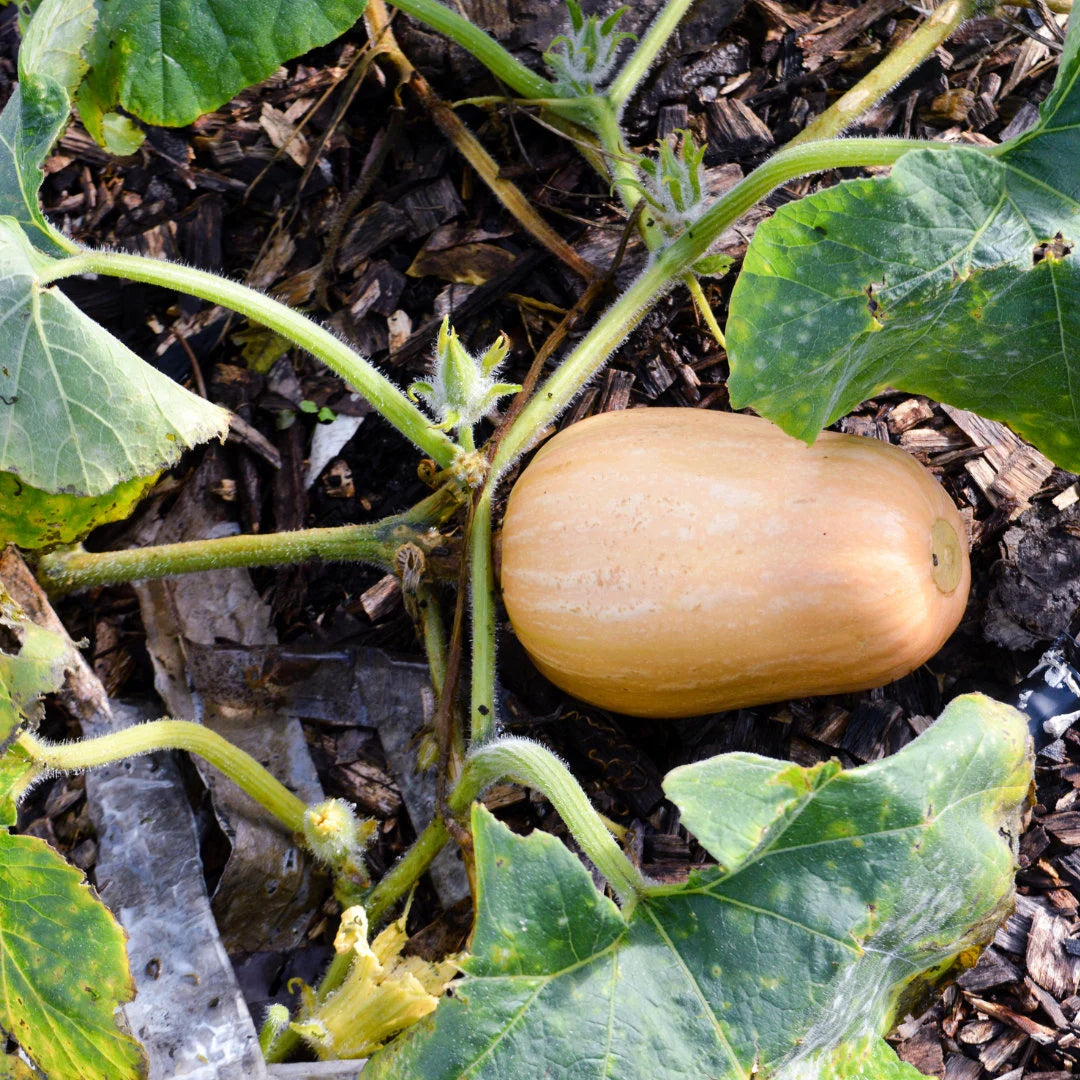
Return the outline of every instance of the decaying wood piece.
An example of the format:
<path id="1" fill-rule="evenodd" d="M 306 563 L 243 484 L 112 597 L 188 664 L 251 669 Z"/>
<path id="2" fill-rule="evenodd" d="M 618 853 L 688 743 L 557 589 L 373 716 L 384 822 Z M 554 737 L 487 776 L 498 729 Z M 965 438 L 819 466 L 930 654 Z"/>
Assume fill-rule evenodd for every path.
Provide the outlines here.
<path id="1" fill-rule="evenodd" d="M 1080 983 L 1080 958 L 1069 956 L 1064 950 L 1063 944 L 1071 935 L 1070 924 L 1068 920 L 1052 914 L 1040 907 L 1034 911 L 1025 956 L 1027 969 L 1033 980 L 1060 1000 L 1075 993 Z"/>
<path id="2" fill-rule="evenodd" d="M 964 467 L 994 507 L 1007 500 L 1011 503 L 1008 519 L 1013 521 L 1030 506 L 1030 501 L 1053 470 L 1053 463 L 1038 451 L 1026 444 L 1004 425 L 944 404 L 941 408 L 980 450 L 980 456 L 967 461 Z"/>
<path id="3" fill-rule="evenodd" d="M 800 42 L 803 52 L 803 66 L 810 71 L 815 70 L 857 36 L 880 19 L 903 7 L 903 0 L 867 0 L 802 35 Z"/>
<path id="4" fill-rule="evenodd" d="M 402 601 L 400 581 L 396 574 L 389 573 L 360 595 L 360 603 L 364 612 L 372 622 L 376 622 L 399 608 Z"/>

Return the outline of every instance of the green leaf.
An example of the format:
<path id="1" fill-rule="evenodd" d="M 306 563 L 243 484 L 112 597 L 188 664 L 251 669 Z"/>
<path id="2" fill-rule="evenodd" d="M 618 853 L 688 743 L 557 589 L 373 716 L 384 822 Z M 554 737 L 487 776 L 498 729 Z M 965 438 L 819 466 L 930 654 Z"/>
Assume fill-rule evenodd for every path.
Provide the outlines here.
<path id="1" fill-rule="evenodd" d="M 723 865 L 696 871 L 684 885 L 656 888 L 621 913 L 595 890 L 582 864 L 546 833 L 517 838 L 479 807 L 473 809 L 478 911 L 466 976 L 436 1011 L 369 1062 L 364 1079 L 529 1076 L 541 1060 L 552 1075 L 625 1080 L 680 1078 L 802 1080 L 912 1080 L 920 1074 L 901 1063 L 883 1039 L 908 991 L 941 975 L 961 950 L 987 940 L 1011 904 L 1015 839 L 1032 772 L 1026 725 L 1020 713 L 981 696 L 956 699 L 926 733 L 891 759 L 845 773 L 831 764 L 808 770 L 744 754 L 728 755 L 675 770 L 664 784 L 688 826 Z"/>
<path id="2" fill-rule="evenodd" d="M 135 995 L 129 971 L 123 931 L 86 884 L 82 875 L 39 838 L 12 835 L 0 828 L 0 1029 L 15 1039 L 46 1076 L 94 1080 L 126 1080 L 143 1075 L 141 1049 L 117 1024 L 114 1010 Z M 16 798 L 40 770 L 12 739 L 23 722 L 33 718 L 40 697 L 59 688 L 74 657 L 69 638 L 30 622 L 0 585 L 0 825 L 14 824 Z M 0 1079 L 5 1065 L 0 1057 Z"/>
<path id="3" fill-rule="evenodd" d="M 0 468 L 41 491 L 98 497 L 133 477 L 148 476 L 175 462 L 184 450 L 227 431 L 227 413 L 192 394 L 149 366 L 71 303 L 57 288 L 42 286 L 38 276 L 52 265 L 52 259 L 33 249 L 15 221 L 0 218 Z"/>
<path id="4" fill-rule="evenodd" d="M 1034 129 L 989 154 L 963 147 L 913 152 L 900 159 L 889 178 L 846 182 L 784 207 L 758 229 L 733 294 L 726 336 L 733 370 L 729 385 L 735 408 L 750 406 L 807 442 L 823 427 L 887 385 L 931 396 L 1006 422 L 1062 466 L 1080 470 L 1080 274 L 1076 215 L 1080 198 L 1080 20 L 1073 19 L 1055 86 Z"/>
<path id="5" fill-rule="evenodd" d="M 82 79 L 88 67 L 81 50 L 89 38 L 97 18 L 94 0 L 42 0 L 23 35 L 18 54 L 18 66 L 20 82 L 33 75 L 48 75 L 62 86 L 68 93 L 72 92 Z"/>
<path id="6" fill-rule="evenodd" d="M 0 1080 L 38 1080 L 38 1076 L 24 1061 L 13 1055 L 2 1054 L 0 1058 Z"/>
<path id="7" fill-rule="evenodd" d="M 44 76 L 29 79 L 15 87 L 0 116 L 0 216 L 8 216 L 18 221 L 37 246 L 48 252 L 57 253 L 73 249 L 72 243 L 51 226 L 40 209 L 37 193 L 43 178 L 41 166 L 53 144 L 67 123 L 70 105 L 66 92 L 54 79 Z"/>
<path id="8" fill-rule="evenodd" d="M 106 113 L 102 119 L 102 145 L 110 153 L 119 157 L 125 157 L 134 154 L 145 140 L 145 133 L 130 118 L 118 113 Z"/>
<path id="9" fill-rule="evenodd" d="M 102 120 L 119 105 L 150 125 L 183 126 L 227 101 L 244 88 L 262 81 L 286 61 L 334 39 L 352 26 L 363 12 L 365 0 L 294 0 L 284 4 L 274 0 L 113 0 L 99 5 L 100 18 L 85 52 L 91 68 L 77 95 L 78 110 L 89 133 L 103 142 Z"/>
<path id="10" fill-rule="evenodd" d="M 37 245 L 50 253 L 74 249 L 74 245 L 47 222 L 39 207 L 37 195 L 42 179 L 41 165 L 67 123 L 70 111 L 70 94 L 87 69 L 80 49 L 91 33 L 96 16 L 93 0 L 42 0 L 27 28 L 18 55 L 19 83 L 0 116 L 0 214 L 17 218 Z"/>
<path id="11" fill-rule="evenodd" d="M 10 745 L 0 757 L 0 826 L 14 826 L 18 819 L 18 804 L 28 789 L 42 775 L 42 770 L 18 744 Z"/>
<path id="12" fill-rule="evenodd" d="M 0 585 L 0 692 L 3 696 L 0 708 L 0 747 L 6 740 L 18 719 L 32 719 L 36 716 L 35 710 L 40 697 L 59 689 L 74 657 L 71 641 L 65 636 L 29 621 Z M 18 718 L 14 723 L 7 708 L 14 711 Z"/>
<path id="13" fill-rule="evenodd" d="M 0 833 L 0 1028 L 11 1034 L 47 1077 L 77 1077 L 81 1080 L 133 1080 L 143 1074 L 144 1063 L 139 1045 L 118 1027 L 114 1010 L 134 997 L 134 986 L 128 968 L 123 931 L 86 884 L 82 875 L 39 838 Z"/>

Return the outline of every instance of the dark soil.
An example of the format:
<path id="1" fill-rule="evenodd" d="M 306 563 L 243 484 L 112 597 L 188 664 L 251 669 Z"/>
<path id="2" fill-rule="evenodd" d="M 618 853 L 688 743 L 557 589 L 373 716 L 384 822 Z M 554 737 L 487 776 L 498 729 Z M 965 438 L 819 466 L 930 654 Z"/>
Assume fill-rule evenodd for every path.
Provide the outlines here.
<path id="1" fill-rule="evenodd" d="M 246 280 L 314 313 L 404 385 L 423 373 L 437 323 L 447 313 L 468 346 L 486 346 L 501 330 L 514 343 L 508 377 L 523 378 L 536 351 L 585 289 L 581 278 L 534 244 L 447 143 L 411 92 L 395 98 L 390 66 L 351 81 L 366 40 L 361 27 L 181 131 L 151 130 L 138 155 L 111 161 L 73 124 L 48 164 L 42 199 L 53 220 L 79 241 L 176 259 Z M 921 731 L 954 695 L 975 688 L 1003 698 L 1080 605 L 1080 511 L 1073 478 L 1039 459 L 1027 488 L 1011 470 L 1018 447 L 1004 430 L 907 394 L 886 393 L 860 407 L 841 428 L 901 444 L 939 475 L 970 523 L 975 580 L 967 616 L 947 647 L 919 672 L 868 694 L 797 701 L 659 725 L 613 716 L 572 701 L 537 675 L 505 626 L 500 656 L 504 723 L 543 738 L 568 759 L 602 811 L 638 830 L 642 866 L 653 876 L 677 879 L 701 856 L 662 797 L 659 779 L 674 765 L 739 748 L 810 764 L 835 755 L 850 766 L 893 753 Z M 137 284 L 82 280 L 64 285 L 80 305 L 156 366 L 232 409 L 258 434 L 213 450 L 231 483 L 221 489 L 242 529 L 261 532 L 374 520 L 412 505 L 425 494 L 414 451 L 334 377 L 244 324 L 200 303 Z M 993 1076 L 1047 1080 L 1075 1072 L 1080 1024 L 1080 823 L 1080 740 L 1071 733 L 1040 763 L 1037 798 L 1021 848 L 1020 905 L 985 957 L 896 1034 L 900 1054 L 931 1075 L 970 1080 Z M 710 143 L 706 161 L 725 186 L 790 138 L 912 29 L 921 13 L 898 0 L 852 3 L 702 0 L 628 113 L 628 129 L 640 147 L 684 127 Z M 855 131 L 983 143 L 1008 137 L 1030 122 L 1053 80 L 1055 51 L 1031 40 L 1043 24 L 1036 12 L 1012 8 L 1009 19 L 976 18 L 866 117 Z M 503 170 L 583 256 L 607 269 L 626 226 L 608 191 L 570 145 L 519 108 L 461 109 Z M 724 409 L 727 367 L 683 291 L 661 302 L 563 422 L 606 409 L 649 404 Z M 253 575 L 286 645 L 363 646 L 419 655 L 411 620 L 380 571 L 322 564 Z M 388 866 L 412 838 L 396 786 L 371 728 L 352 736 L 311 729 L 312 749 L 326 789 L 371 806 L 376 788 L 387 793 L 374 865 Z M 113 695 L 145 691 L 153 681 L 134 594 L 120 588 L 97 590 L 64 604 L 72 635 L 91 639 L 96 668 Z M 399 15 L 394 25 L 404 51 L 446 100 L 500 92 L 474 60 Z M 532 64 L 562 24 L 562 7 L 549 0 L 463 0 L 462 8 Z M 65 844 L 80 866 L 93 863 L 93 841 L 77 779 L 45 791 L 27 808 L 25 826 Z M 303 482 L 317 421 L 302 401 L 365 419 L 310 487 Z M 499 814 L 517 828 L 562 829 L 545 801 L 508 788 L 499 792 Z M 451 927 L 443 941 L 461 940 L 461 912 L 444 916 L 429 891 L 414 903 L 413 923 Z M 0 90 L 12 85 L 15 38 L 11 11 L 1 17 Z M 842 178 L 829 173 L 775 192 L 770 208 Z M 266 115 L 303 129 L 289 147 L 275 147 Z M 707 288 L 722 325 L 732 276 Z M 760 211 L 724 247 L 739 260 Z M 201 463 L 195 454 L 166 483 L 183 486 Z M 123 526 L 93 536 L 98 549 L 123 543 Z M 632 243 L 614 277 L 626 276 L 643 256 Z M 626 20 L 637 30 L 654 4 L 641 4 Z M 252 996 L 268 997 L 282 966 Z"/>

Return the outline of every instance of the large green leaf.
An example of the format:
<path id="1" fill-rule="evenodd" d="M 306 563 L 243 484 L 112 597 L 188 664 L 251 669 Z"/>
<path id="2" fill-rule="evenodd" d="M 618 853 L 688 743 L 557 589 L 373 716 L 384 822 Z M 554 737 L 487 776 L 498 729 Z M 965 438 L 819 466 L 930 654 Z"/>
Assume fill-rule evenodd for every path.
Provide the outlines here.
<path id="1" fill-rule="evenodd" d="M 67 637 L 29 621 L 0 584 L 0 748 L 6 742 L 11 731 L 21 720 L 34 718 L 37 705 L 41 697 L 59 689 L 74 659 L 72 645 Z"/>
<path id="2" fill-rule="evenodd" d="M 27 80 L 25 99 L 22 86 L 17 85 L 0 115 L 0 215 L 14 218 L 42 250 L 57 253 L 72 247 L 71 243 L 52 227 L 40 209 L 37 194 L 43 176 L 41 165 L 50 148 L 65 126 L 69 115 L 69 101 L 62 87 L 48 76 Z"/>
<path id="3" fill-rule="evenodd" d="M 77 96 L 80 114 L 87 128 L 100 141 L 105 141 L 103 118 L 118 105 L 151 125 L 182 126 L 225 103 L 243 88 L 261 81 L 287 60 L 330 41 L 352 26 L 363 12 L 365 0 L 193 0 L 113 0 L 99 5 L 100 19 L 86 50 L 91 69 Z"/>
<path id="4" fill-rule="evenodd" d="M 74 245 L 48 223 L 39 207 L 37 195 L 42 179 L 41 165 L 69 119 L 71 92 L 81 79 L 87 66 L 80 52 L 92 29 L 96 15 L 93 0 L 43 0 L 26 30 L 18 55 L 19 81 L 0 117 L 0 214 L 16 217 L 36 245 L 49 252 L 73 249 Z"/>
<path id="5" fill-rule="evenodd" d="M 23 34 L 18 55 L 19 80 L 23 80 L 31 75 L 48 75 L 60 84 L 68 93 L 72 92 L 82 79 L 88 66 L 82 54 L 83 47 L 89 39 L 97 17 L 94 0 L 41 0 Z"/>
<path id="6" fill-rule="evenodd" d="M 134 985 L 129 973 L 123 931 L 87 886 L 82 875 L 39 838 L 0 833 L 0 1027 L 15 1039 L 47 1077 L 87 1080 L 133 1080 L 144 1073 L 140 1046 L 118 1027 L 114 1010 L 134 996 Z"/>
<path id="7" fill-rule="evenodd" d="M 188 392 L 144 362 L 71 303 L 57 288 L 44 287 L 37 277 L 51 265 L 51 260 L 31 246 L 15 221 L 0 218 L 0 468 L 42 491 L 96 497 L 135 477 L 149 475 L 176 461 L 185 449 L 227 431 L 227 413 Z"/>
<path id="8" fill-rule="evenodd" d="M 2 1054 L 0 1058 L 0 1080 L 39 1080 L 38 1074 L 21 1059 L 12 1055 Z"/>
<path id="9" fill-rule="evenodd" d="M 1062 466 L 1080 470 L 1080 270 L 1077 266 L 1080 200 L 1080 20 L 1073 20 L 1055 86 L 1032 130 L 989 154 L 960 146 L 905 154 L 888 178 L 846 182 L 784 207 L 757 230 L 732 297 L 727 336 L 732 366 L 730 389 L 734 407 L 750 406 L 808 442 L 822 428 L 886 385 L 929 395 L 1008 423 Z"/>
<path id="10" fill-rule="evenodd" d="M 673 771 L 664 785 L 689 827 L 722 865 L 694 872 L 686 884 L 653 890 L 624 913 L 596 892 L 583 866 L 549 834 L 516 837 L 480 808 L 473 811 L 478 911 L 466 977 L 436 1011 L 371 1061 L 363 1080 L 566 1076 L 620 1080 L 682 1078 L 802 1080 L 911 1080 L 920 1076 L 883 1042 L 905 990 L 940 975 L 962 949 L 986 940 L 1010 906 L 1019 810 L 1033 774 L 1026 725 L 1017 711 L 979 696 L 957 699 L 925 734 L 889 760 L 847 772 L 831 764 L 810 770 L 745 754 L 728 755 Z"/>

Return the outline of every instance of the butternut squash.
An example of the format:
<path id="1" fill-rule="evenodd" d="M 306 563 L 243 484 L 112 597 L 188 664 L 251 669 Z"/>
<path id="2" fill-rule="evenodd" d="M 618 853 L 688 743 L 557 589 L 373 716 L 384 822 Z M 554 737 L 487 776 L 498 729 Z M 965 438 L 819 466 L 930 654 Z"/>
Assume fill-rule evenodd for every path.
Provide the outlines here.
<path id="1" fill-rule="evenodd" d="M 860 690 L 884 684 L 911 671 L 937 652 L 963 615 L 970 582 L 965 531 L 957 510 L 938 482 L 904 451 L 872 439 L 824 432 L 810 448 L 764 420 L 739 414 L 656 408 L 609 413 L 572 425 L 543 447 L 512 488 L 502 531 L 501 587 L 513 629 L 541 672 L 576 698 L 622 713 L 650 717 L 680 717 L 797 697 Z"/>

